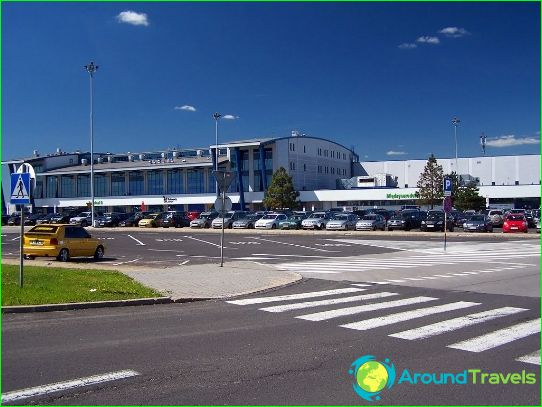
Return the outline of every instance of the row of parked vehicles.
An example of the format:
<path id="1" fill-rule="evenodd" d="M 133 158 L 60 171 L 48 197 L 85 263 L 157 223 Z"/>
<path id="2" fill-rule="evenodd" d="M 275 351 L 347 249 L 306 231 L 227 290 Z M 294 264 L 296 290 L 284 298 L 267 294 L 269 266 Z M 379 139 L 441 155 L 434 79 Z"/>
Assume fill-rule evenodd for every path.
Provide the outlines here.
<path id="1" fill-rule="evenodd" d="M 94 216 L 94 227 L 140 227 L 144 228 L 169 227 L 213 228 L 244 229 L 299 229 L 330 230 L 386 230 L 390 231 L 418 229 L 422 231 L 453 231 L 456 227 L 468 232 L 492 232 L 494 227 L 502 227 L 502 232 L 527 232 L 530 227 L 540 231 L 540 210 L 513 209 L 506 211 L 492 209 L 479 212 L 471 211 L 460 212 L 454 210 L 445 217 L 443 211 L 438 209 L 426 211 L 415 209 L 406 209 L 399 211 L 392 211 L 380 208 L 347 212 L 338 210 L 307 212 L 295 211 L 270 212 L 266 211 L 251 212 L 243 211 L 227 211 L 222 218 L 217 211 L 201 212 L 188 212 L 170 211 L 162 212 L 104 213 L 96 212 Z M 78 213 L 31 214 L 25 217 L 24 225 L 57 224 L 79 225 L 85 227 L 91 224 L 91 212 L 85 211 Z M 20 224 L 20 215 L 14 215 L 7 221 L 8 225 Z"/>

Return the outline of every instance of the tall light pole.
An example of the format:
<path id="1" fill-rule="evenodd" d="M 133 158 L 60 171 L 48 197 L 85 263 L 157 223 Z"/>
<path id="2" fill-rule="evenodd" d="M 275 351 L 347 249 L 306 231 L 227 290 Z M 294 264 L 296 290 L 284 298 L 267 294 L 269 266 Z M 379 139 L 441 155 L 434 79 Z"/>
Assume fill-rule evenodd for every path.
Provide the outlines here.
<path id="1" fill-rule="evenodd" d="M 457 176 L 459 177 L 458 158 L 458 152 L 457 133 L 457 126 L 459 125 L 460 121 L 457 117 L 453 117 L 452 123 L 454 127 L 455 151 L 455 168 Z"/>
<path id="2" fill-rule="evenodd" d="M 94 227 L 94 185 L 93 178 L 94 180 L 93 163 L 93 76 L 99 67 L 92 62 L 88 65 L 84 66 L 85 70 L 89 73 L 90 83 L 90 167 L 91 165 L 90 171 L 91 175 L 90 176 L 91 206 L 91 226 Z"/>
<path id="3" fill-rule="evenodd" d="M 222 115 L 220 113 L 216 112 L 212 115 L 215 120 L 215 172 L 218 171 L 218 160 L 219 156 L 218 139 L 218 122 Z M 216 189 L 217 197 L 219 193 L 218 186 L 218 180 L 216 183 Z"/>

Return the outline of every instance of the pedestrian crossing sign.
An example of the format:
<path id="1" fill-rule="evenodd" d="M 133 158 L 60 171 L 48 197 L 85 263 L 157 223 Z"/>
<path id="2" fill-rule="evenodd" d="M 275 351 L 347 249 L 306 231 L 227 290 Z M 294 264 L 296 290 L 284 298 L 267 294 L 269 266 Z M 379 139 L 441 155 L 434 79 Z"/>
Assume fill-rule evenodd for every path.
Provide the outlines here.
<path id="1" fill-rule="evenodd" d="M 30 204 L 30 173 L 16 173 L 11 175 L 11 193 L 10 204 Z"/>

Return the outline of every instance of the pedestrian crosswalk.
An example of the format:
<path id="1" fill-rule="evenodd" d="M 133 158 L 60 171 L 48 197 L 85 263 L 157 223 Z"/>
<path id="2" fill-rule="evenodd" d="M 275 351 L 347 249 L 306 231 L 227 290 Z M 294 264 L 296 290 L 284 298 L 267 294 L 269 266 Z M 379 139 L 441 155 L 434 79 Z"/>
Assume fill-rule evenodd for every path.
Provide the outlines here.
<path id="1" fill-rule="evenodd" d="M 450 278 L 524 268 L 529 265 L 520 262 L 524 259 L 540 257 L 540 246 L 536 243 L 520 243 L 516 242 L 498 243 L 474 243 L 453 245 L 444 253 L 441 244 L 438 248 L 433 245 L 426 246 L 427 242 L 408 242 L 404 242 L 406 248 L 396 242 L 379 242 L 387 247 L 403 250 L 400 254 L 393 253 L 374 255 L 343 257 L 332 257 L 296 262 L 279 263 L 274 266 L 281 270 L 312 274 L 337 274 L 347 272 L 360 272 L 372 270 L 381 270 L 423 268 L 470 263 L 479 263 L 485 265 L 490 262 L 495 264 L 501 262 L 502 264 L 488 268 L 463 273 L 435 274 L 431 276 L 415 277 L 410 277 L 398 280 L 388 280 L 392 282 L 404 282 L 404 280 L 422 280 L 427 279 Z M 346 239 L 333 239 L 339 241 L 360 244 L 373 244 L 362 240 Z M 413 248 L 417 245 L 418 249 Z"/>
<path id="2" fill-rule="evenodd" d="M 226 301 L 230 304 L 243 306 L 256 305 L 259 311 L 274 313 L 284 313 L 296 319 L 313 322 L 336 321 L 338 327 L 355 331 L 375 331 L 384 328 L 385 335 L 398 340 L 417 341 L 429 341 L 436 337 L 443 340 L 446 348 L 475 353 L 490 351 L 505 345 L 530 337 L 535 344 L 533 352 L 526 354 L 520 352 L 514 356 L 515 360 L 522 363 L 540 365 L 540 344 L 536 337 L 540 332 L 540 318 L 524 317 L 531 309 L 514 306 L 498 306 L 485 305 L 483 301 L 474 301 L 451 300 L 434 296 L 415 296 L 411 294 L 402 294 L 393 290 L 379 291 L 380 285 L 355 283 L 345 288 L 305 292 L 295 294 L 268 296 Z M 467 337 L 459 342 L 452 334 L 459 332 Z M 403 328 L 397 331 L 392 328 L 399 324 Z M 405 324 L 415 325 L 406 330 Z M 496 321 L 501 325 L 496 330 Z"/>

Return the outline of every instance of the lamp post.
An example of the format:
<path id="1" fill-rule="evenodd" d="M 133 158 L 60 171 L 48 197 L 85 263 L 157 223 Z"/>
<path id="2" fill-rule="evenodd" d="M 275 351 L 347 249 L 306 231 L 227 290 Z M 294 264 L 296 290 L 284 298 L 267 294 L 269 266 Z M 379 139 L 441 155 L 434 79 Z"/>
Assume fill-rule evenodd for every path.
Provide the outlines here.
<path id="1" fill-rule="evenodd" d="M 455 166 L 456 173 L 459 177 L 458 160 L 458 152 L 457 133 L 457 126 L 459 125 L 460 121 L 457 117 L 454 117 L 452 121 L 452 123 L 454 127 L 455 150 Z"/>
<path id="2" fill-rule="evenodd" d="M 214 167 L 215 172 L 218 171 L 218 160 L 219 156 L 218 139 L 218 122 L 222 115 L 220 113 L 216 112 L 212 115 L 215 120 L 215 169 Z M 219 193 L 218 184 L 218 180 L 216 183 L 216 189 L 217 197 Z"/>
<path id="3" fill-rule="evenodd" d="M 91 226 L 94 227 L 94 185 L 93 178 L 94 180 L 93 161 L 93 76 L 99 67 L 92 62 L 88 65 L 84 66 L 85 70 L 89 73 L 90 83 L 90 181 L 91 203 Z"/>

